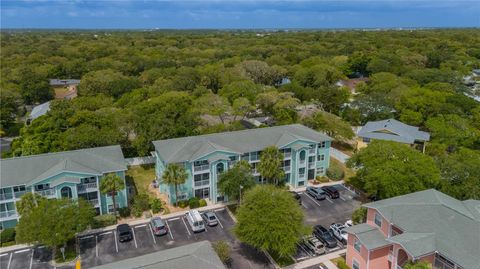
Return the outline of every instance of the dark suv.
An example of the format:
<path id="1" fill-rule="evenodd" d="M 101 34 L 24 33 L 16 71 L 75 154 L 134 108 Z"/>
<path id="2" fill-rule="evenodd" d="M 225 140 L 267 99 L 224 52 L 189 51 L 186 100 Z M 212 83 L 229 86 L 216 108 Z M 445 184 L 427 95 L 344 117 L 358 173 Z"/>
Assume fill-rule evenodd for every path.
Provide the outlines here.
<path id="1" fill-rule="evenodd" d="M 131 227 L 127 224 L 121 224 L 117 226 L 117 233 L 119 237 L 119 241 L 122 242 L 124 242 L 129 241 L 133 239 L 133 235 L 131 229 Z"/>
<path id="2" fill-rule="evenodd" d="M 325 186 L 321 188 L 331 199 L 334 199 L 339 198 L 339 193 L 337 189 L 335 187 L 331 186 Z"/>
<path id="3" fill-rule="evenodd" d="M 329 248 L 333 248 L 337 246 L 337 243 L 335 239 L 332 235 L 327 229 L 320 225 L 315 225 L 313 231 L 313 235 L 323 242 Z"/>

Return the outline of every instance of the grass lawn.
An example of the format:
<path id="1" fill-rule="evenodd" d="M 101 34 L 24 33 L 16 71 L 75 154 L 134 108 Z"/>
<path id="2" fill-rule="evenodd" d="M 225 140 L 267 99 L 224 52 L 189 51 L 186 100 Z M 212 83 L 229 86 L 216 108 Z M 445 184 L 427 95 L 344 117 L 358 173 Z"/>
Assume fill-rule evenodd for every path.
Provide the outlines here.
<path id="1" fill-rule="evenodd" d="M 127 179 L 132 181 L 130 182 L 135 185 L 136 191 L 140 194 L 145 194 L 150 195 L 148 188 L 149 186 L 155 178 L 155 169 L 154 165 L 143 165 L 139 166 L 130 166 L 126 174 Z"/>
<path id="2" fill-rule="evenodd" d="M 355 172 L 354 170 L 347 167 L 339 161 L 333 158 L 330 158 L 330 165 L 331 167 L 335 166 L 341 168 L 344 172 L 344 179 L 347 180 L 352 177 L 355 176 Z"/>

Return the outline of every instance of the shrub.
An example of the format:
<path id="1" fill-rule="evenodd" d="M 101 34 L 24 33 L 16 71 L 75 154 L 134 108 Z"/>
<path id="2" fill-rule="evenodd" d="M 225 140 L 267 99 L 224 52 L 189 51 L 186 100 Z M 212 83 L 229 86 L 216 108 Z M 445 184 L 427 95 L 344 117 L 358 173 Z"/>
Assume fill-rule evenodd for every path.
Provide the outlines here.
<path id="1" fill-rule="evenodd" d="M 316 179 L 317 182 L 320 183 L 324 183 L 329 182 L 329 179 L 327 177 L 323 176 L 317 176 Z"/>
<path id="2" fill-rule="evenodd" d="M 360 207 L 353 212 L 352 216 L 352 220 L 353 224 L 358 224 L 363 223 L 366 221 L 367 213 L 367 208 L 363 207 Z"/>
<path id="3" fill-rule="evenodd" d="M 100 228 L 116 224 L 116 216 L 115 216 L 111 214 L 107 214 L 103 215 L 95 216 L 93 220 L 92 227 L 93 228 Z"/>
<path id="4" fill-rule="evenodd" d="M 331 165 L 327 170 L 327 171 L 326 175 L 331 179 L 335 181 L 342 180 L 344 177 L 344 173 L 343 169 L 339 166 L 335 165 Z"/>
<path id="5" fill-rule="evenodd" d="M 341 260 L 339 260 L 336 265 L 338 265 L 336 266 L 340 269 L 350 269 L 350 268 L 346 263 L 345 261 Z"/>
<path id="6" fill-rule="evenodd" d="M 199 202 L 199 207 L 203 207 L 207 206 L 207 203 L 205 199 L 201 199 Z"/>
<path id="7" fill-rule="evenodd" d="M 5 243 L 15 241 L 15 237 L 16 233 L 15 228 L 5 228 L 0 234 L 0 242 L 2 246 Z"/>
<path id="8" fill-rule="evenodd" d="M 227 264 L 230 262 L 231 258 L 230 256 L 231 250 L 230 246 L 224 241 L 223 240 L 215 242 L 212 244 L 215 251 L 219 257 L 221 261 L 225 264 Z"/>
<path id="9" fill-rule="evenodd" d="M 131 212 L 129 207 L 125 207 L 123 208 L 119 208 L 118 210 L 120 217 L 125 218 L 130 216 Z"/>
<path id="10" fill-rule="evenodd" d="M 200 203 L 200 199 L 197 197 L 193 197 L 189 199 L 188 202 L 190 209 L 198 208 Z"/>
<path id="11" fill-rule="evenodd" d="M 140 194 L 134 197 L 131 210 L 132 210 L 132 214 L 136 217 L 141 217 L 143 212 L 149 209 L 150 203 L 149 205 L 149 200 L 148 195 L 144 194 Z"/>
<path id="12" fill-rule="evenodd" d="M 189 200 L 182 200 L 178 201 L 178 206 L 182 208 L 186 208 L 188 206 L 189 202 Z"/>
<path id="13" fill-rule="evenodd" d="M 150 208 L 154 214 L 160 212 L 161 208 L 162 210 L 162 205 L 161 200 L 157 198 L 154 198 L 150 200 Z"/>

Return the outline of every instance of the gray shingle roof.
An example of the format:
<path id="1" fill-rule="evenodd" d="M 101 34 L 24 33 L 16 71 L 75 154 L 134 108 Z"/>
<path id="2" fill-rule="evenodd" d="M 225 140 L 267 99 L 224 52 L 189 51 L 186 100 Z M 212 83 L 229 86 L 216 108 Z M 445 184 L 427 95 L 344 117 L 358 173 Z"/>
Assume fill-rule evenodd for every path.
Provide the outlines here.
<path id="1" fill-rule="evenodd" d="M 459 201 L 436 190 L 431 189 L 370 203 L 364 205 L 365 207 L 377 209 L 381 215 L 396 226 L 402 229 L 407 234 L 402 237 L 396 236 L 391 238 L 392 241 L 397 240 L 405 243 L 405 247 L 408 252 L 415 254 L 427 251 L 434 246 L 435 250 L 466 269 L 477 269 L 480 262 L 480 201 L 476 200 Z"/>
<path id="2" fill-rule="evenodd" d="M 136 268 L 149 269 L 185 269 L 189 268 L 202 269 L 226 269 L 213 249 L 209 241 L 202 241 L 183 246 L 165 250 L 116 262 L 94 267 L 91 269 L 132 269 Z"/>
<path id="3" fill-rule="evenodd" d="M 113 146 L 101 147 L 61 152 L 52 153 L 4 159 L 0 159 L 0 181 L 2 187 L 25 184 L 29 185 L 36 182 L 58 174 L 64 171 L 76 172 L 88 174 L 100 175 L 107 172 L 120 171 L 128 170 L 120 146 Z"/>
<path id="4" fill-rule="evenodd" d="M 405 233 L 394 236 L 387 239 L 388 241 L 399 244 L 405 249 L 406 249 L 411 256 L 416 257 L 420 257 L 432 253 L 436 250 L 436 245 L 435 234 L 431 233 L 415 233 L 405 232 Z"/>
<path id="5" fill-rule="evenodd" d="M 153 143 L 155 147 L 156 151 L 165 162 L 170 163 L 189 161 L 195 160 L 216 151 L 225 151 L 238 154 L 256 151 L 259 151 L 269 146 L 275 145 L 278 147 L 282 147 L 297 140 L 303 140 L 315 142 L 315 143 L 333 140 L 326 135 L 299 124 L 288 125 L 238 131 L 212 134 L 171 139 L 155 141 Z"/>
<path id="6" fill-rule="evenodd" d="M 29 116 L 29 119 L 33 120 L 37 118 L 46 114 L 50 109 L 50 102 L 46 102 L 34 107 L 31 112 Z"/>
<path id="7" fill-rule="evenodd" d="M 392 244 L 387 241 L 381 232 L 377 228 L 367 224 L 363 223 L 358 225 L 353 226 L 346 229 L 346 231 L 350 233 L 355 234 L 358 239 L 367 249 L 372 250 L 377 248 L 386 246 Z"/>
<path id="8" fill-rule="evenodd" d="M 50 79 L 50 85 L 53 86 L 59 86 L 72 85 L 76 85 L 80 83 L 80 80 L 76 79 Z"/>
<path id="9" fill-rule="evenodd" d="M 394 119 L 387 119 L 389 120 L 373 121 L 369 122 L 359 130 L 358 135 L 359 137 L 363 137 L 373 139 L 387 140 L 396 142 L 412 144 L 416 140 L 425 141 L 429 141 L 430 136 L 427 132 L 419 131 L 417 127 L 411 126 L 403 123 Z"/>

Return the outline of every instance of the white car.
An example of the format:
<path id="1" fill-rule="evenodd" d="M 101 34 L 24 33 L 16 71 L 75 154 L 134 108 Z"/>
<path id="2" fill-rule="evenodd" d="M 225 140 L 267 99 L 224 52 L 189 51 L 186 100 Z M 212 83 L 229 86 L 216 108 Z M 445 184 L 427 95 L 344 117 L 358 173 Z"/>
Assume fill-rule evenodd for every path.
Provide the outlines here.
<path id="1" fill-rule="evenodd" d="M 346 243 L 348 238 L 348 234 L 345 230 L 346 226 L 342 224 L 338 223 L 333 223 L 330 227 L 330 229 L 333 235 L 340 241 L 345 244 Z"/>

